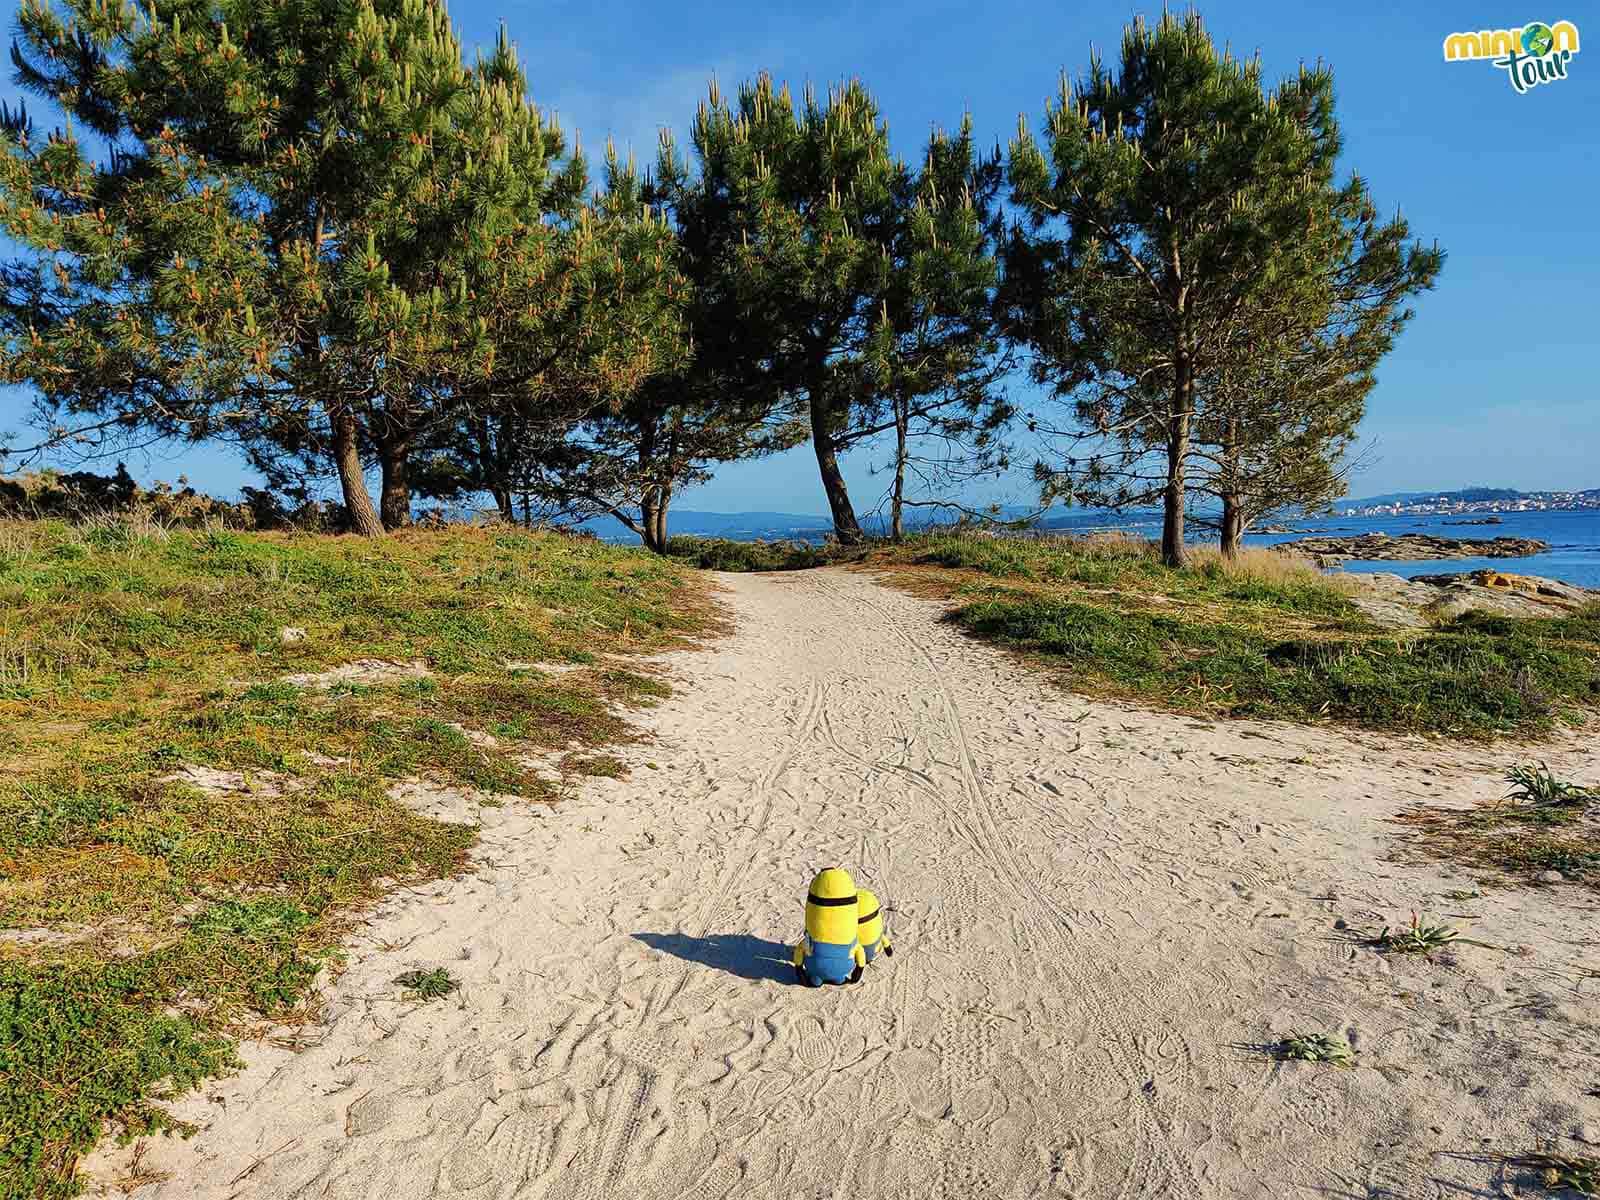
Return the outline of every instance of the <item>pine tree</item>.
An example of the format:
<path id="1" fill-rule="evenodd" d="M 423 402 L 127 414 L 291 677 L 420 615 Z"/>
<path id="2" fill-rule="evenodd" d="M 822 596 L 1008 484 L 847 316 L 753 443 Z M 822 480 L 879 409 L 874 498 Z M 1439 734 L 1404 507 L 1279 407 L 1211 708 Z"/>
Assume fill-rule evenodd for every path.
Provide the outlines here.
<path id="1" fill-rule="evenodd" d="M 467 388 L 454 422 L 427 443 L 417 477 L 423 493 L 445 499 L 488 491 L 506 521 L 607 511 L 606 503 L 637 503 L 644 480 L 657 473 L 631 432 L 655 405 L 674 403 L 657 381 L 677 375 L 689 351 L 685 309 L 693 292 L 681 273 L 675 238 L 663 214 L 648 203 L 637 173 L 607 146 L 605 189 L 586 203 L 572 227 L 548 243 L 556 257 L 539 263 L 540 304 L 530 303 L 531 284 L 512 277 L 482 280 L 474 289 L 478 309 L 489 305 L 502 354 Z"/>
<path id="2" fill-rule="evenodd" d="M 1302 245 L 1311 257 L 1302 266 L 1317 288 L 1268 293 L 1251 306 L 1238 323 L 1239 350 L 1219 358 L 1198 384 L 1191 491 L 1220 504 L 1219 532 L 1223 556 L 1235 557 L 1244 531 L 1258 518 L 1283 510 L 1320 510 L 1342 495 L 1352 464 L 1347 458 L 1376 378 L 1376 368 L 1413 314 L 1406 301 L 1432 284 L 1443 261 L 1438 250 L 1412 247 L 1408 225 L 1400 216 L 1381 221 L 1363 182 L 1356 176 L 1318 206 L 1319 224 L 1306 232 Z"/>
<path id="3" fill-rule="evenodd" d="M 1234 395 L 1265 357 L 1317 336 L 1314 329 L 1278 330 L 1270 341 L 1259 336 L 1274 313 L 1330 314 L 1338 308 L 1331 281 L 1350 268 L 1356 240 L 1345 237 L 1352 209 L 1371 205 L 1333 183 L 1339 143 L 1330 73 L 1307 69 L 1267 93 L 1258 60 L 1243 62 L 1217 50 L 1196 13 L 1166 15 L 1153 27 L 1136 20 L 1122 38 L 1120 72 L 1112 76 L 1095 57 L 1081 89 L 1064 82 L 1044 121 L 1044 153 L 1023 124 L 1011 147 L 1009 168 L 1014 200 L 1028 220 L 1008 241 L 1005 304 L 1012 330 L 1034 351 L 1036 376 L 1072 407 L 1075 429 L 1037 420 L 1041 432 L 1064 433 L 1076 448 L 1064 463 L 1039 467 L 1046 491 L 1117 506 L 1160 501 L 1164 510 L 1162 556 L 1169 565 L 1183 565 L 1185 504 L 1201 399 Z M 1390 248 L 1402 258 L 1397 300 L 1431 281 L 1441 255 L 1396 241 Z M 1338 437 L 1294 440 L 1284 454 L 1313 452 L 1339 443 Z M 1273 413 L 1236 404 L 1235 421 L 1270 425 Z M 1258 426 L 1248 434 L 1258 448 L 1275 444 Z"/>
<path id="4" fill-rule="evenodd" d="M 708 478 L 712 465 L 754 456 L 764 450 L 763 414 L 716 390 L 710 346 L 702 354 L 694 336 L 703 321 L 691 265 L 664 212 L 649 205 L 656 191 L 639 178 L 631 158 L 624 164 L 608 145 L 607 186 L 597 203 L 610 219 L 626 229 L 642 218 L 656 238 L 654 250 L 672 262 L 671 281 L 658 290 L 638 292 L 635 306 L 655 302 L 662 354 L 657 359 L 658 370 L 614 403 L 598 407 L 567 439 L 564 457 L 547 463 L 545 496 L 552 502 L 563 501 L 573 512 L 610 514 L 636 533 L 650 551 L 667 552 L 668 516 L 673 497 L 684 488 Z M 659 169 L 670 172 L 671 162 L 664 157 Z"/>
<path id="5" fill-rule="evenodd" d="M 903 539 L 907 506 L 948 506 L 946 492 L 959 490 L 981 475 L 1002 473 L 1009 467 L 1009 448 L 1003 438 L 1015 411 L 996 383 L 1011 366 L 1003 351 L 991 298 L 998 280 L 995 239 L 1002 226 L 997 199 L 1004 180 L 998 148 L 990 157 L 977 154 L 970 116 L 964 118 L 954 138 L 937 128 L 931 134 L 920 171 L 908 180 L 909 192 L 897 206 L 904 215 L 894 250 L 894 270 L 868 362 L 867 397 L 884 397 L 895 438 L 891 462 L 890 533 L 894 541 Z M 915 470 L 925 496 L 916 500 L 907 495 L 907 476 Z M 860 422 L 851 432 L 854 441 L 875 435 L 879 430 Z"/>
<path id="6" fill-rule="evenodd" d="M 542 310 L 515 332 L 542 326 L 546 304 L 572 323 L 566 290 L 538 288 L 584 188 L 581 158 L 562 159 L 561 131 L 524 98 L 522 78 L 504 37 L 491 57 L 470 70 L 437 0 L 210 0 L 200 3 L 155 0 L 147 9 L 68 0 L 63 11 L 29 0 L 19 10 L 18 80 L 62 110 L 69 124 L 43 141 L 18 131 L 8 138 L 0 194 L 0 223 L 27 252 L 6 271 L 4 377 L 34 384 L 51 412 L 186 438 L 232 437 L 270 470 L 311 457 L 334 467 L 355 529 L 376 534 L 383 526 L 363 483 L 363 452 L 384 463 L 386 517 L 400 524 L 410 509 L 405 470 L 413 446 L 502 354 L 507 332 L 479 302 L 517 292 L 522 306 Z M 103 154 L 79 144 L 74 122 L 101 138 Z"/>
<path id="7" fill-rule="evenodd" d="M 850 447 L 896 428 L 895 395 L 903 413 L 930 411 L 927 397 L 941 394 L 940 407 L 951 416 L 978 394 L 958 377 L 985 353 L 993 263 L 979 205 L 953 178 L 979 173 L 967 131 L 941 149 L 923 178 L 894 156 L 875 102 L 859 81 L 837 85 L 821 97 L 809 88 L 797 106 L 789 92 L 762 75 L 730 101 L 714 85 L 697 114 L 692 135 L 700 170 L 665 172 L 660 184 L 691 258 L 707 268 L 699 280 L 722 329 L 738 329 L 737 344 L 712 352 L 731 372 L 749 394 L 781 393 L 802 403 L 838 540 L 847 545 L 863 540 L 862 528 L 839 466 L 839 455 Z"/>

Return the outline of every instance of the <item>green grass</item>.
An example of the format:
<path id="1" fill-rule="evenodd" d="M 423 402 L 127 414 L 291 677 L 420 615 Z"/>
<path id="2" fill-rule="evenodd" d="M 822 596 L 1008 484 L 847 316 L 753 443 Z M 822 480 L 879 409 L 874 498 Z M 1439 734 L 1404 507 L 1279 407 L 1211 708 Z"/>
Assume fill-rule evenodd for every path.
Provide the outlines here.
<path id="1" fill-rule="evenodd" d="M 996 578 L 1079 587 L 1110 588 L 1131 593 L 1190 601 L 1224 602 L 1357 620 L 1358 616 L 1340 584 L 1289 559 L 1263 551 L 1247 551 L 1240 566 L 1230 566 L 1210 551 L 1196 547 L 1196 565 L 1184 571 L 1172 571 L 1162 565 L 1149 543 L 1131 538 L 999 537 L 950 532 L 919 535 L 884 551 L 890 560 L 967 570 Z"/>
<path id="2" fill-rule="evenodd" d="M 176 1129 L 158 1103 L 235 1064 L 236 1059 L 219 1020 L 223 1014 L 281 1012 L 303 995 L 327 950 L 309 938 L 317 919 L 290 901 L 265 898 L 246 901 L 221 901 L 201 909 L 181 935 L 152 951 L 126 959 L 98 959 L 85 955 L 36 963 L 0 960 L 0 1197 L 68 1197 L 76 1192 L 71 1172 L 76 1155 L 92 1143 L 110 1117 L 126 1135 Z"/>
<path id="3" fill-rule="evenodd" d="M 1233 566 L 1202 552 L 1194 568 L 1176 571 L 1163 567 L 1147 544 L 1126 539 L 1001 538 L 939 533 L 880 551 L 873 561 L 914 589 L 954 598 L 953 621 L 976 636 L 1021 650 L 1056 669 L 1072 687 L 1197 713 L 1304 721 L 1332 720 L 1360 726 L 1471 738 L 1545 733 L 1561 720 L 1579 720 L 1600 701 L 1600 606 L 1565 618 L 1514 619 L 1469 613 L 1427 631 L 1390 631 L 1372 624 L 1350 603 L 1348 584 L 1278 555 L 1258 551 Z"/>
<path id="4" fill-rule="evenodd" d="M 1524 621 L 1508 633 L 1485 632 L 1469 616 L 1415 639 L 1375 634 L 1359 638 L 1285 637 L 1248 625 L 1191 616 L 1124 611 L 1078 601 L 1029 596 L 995 596 L 960 606 L 953 619 L 976 635 L 1061 660 L 1070 675 L 1179 708 L 1206 708 L 1234 715 L 1306 721 L 1327 718 L 1373 727 L 1474 736 L 1547 730 L 1566 705 L 1591 704 L 1600 696 L 1600 664 L 1594 644 L 1565 636 L 1561 621 Z"/>
<path id="5" fill-rule="evenodd" d="M 77 1193 L 72 1174 L 77 1156 L 94 1143 L 112 1116 L 129 1136 L 174 1128 L 155 1102 L 183 1091 L 236 1063 L 229 1041 L 205 1024 L 182 1014 L 165 1012 L 156 1000 L 167 995 L 172 976 L 163 964 L 143 958 L 128 963 L 104 962 L 51 963 L 30 968 L 0 961 L 0 1102 L 0 1195 L 12 1200 L 28 1197 L 68 1197 Z"/>
<path id="6" fill-rule="evenodd" d="M 417 777 L 540 802 L 554 793 L 520 763 L 527 752 L 577 749 L 602 774 L 618 761 L 595 750 L 630 738 L 626 711 L 667 694 L 659 679 L 602 661 L 602 656 L 659 650 L 709 626 L 709 608 L 681 567 L 648 555 L 553 536 L 457 531 L 374 540 L 203 532 L 137 534 L 130 526 L 0 522 L 0 958 L 0 1199 L 74 1195 L 73 1164 L 108 1126 L 130 1135 L 168 1127 L 156 1102 L 232 1065 L 232 1028 L 300 1007 L 354 911 L 395 883 L 447 876 L 458 869 L 475 831 L 419 817 L 388 795 L 396 780 Z M 426 676 L 299 688 L 281 679 L 364 658 L 425 665 Z M 194 768 L 225 773 L 226 789 L 196 786 L 185 775 Z M 530 668 L 540 661 L 578 666 L 553 678 Z M 285 643 L 281 628 L 304 628 L 305 639 Z"/>
<path id="7" fill-rule="evenodd" d="M 736 572 L 755 572 L 805 569 L 843 561 L 858 560 L 866 554 L 865 550 L 843 550 L 836 546 L 817 546 L 796 542 L 737 542 L 725 539 L 678 536 L 668 539 L 667 554 L 673 558 L 703 569 Z"/>

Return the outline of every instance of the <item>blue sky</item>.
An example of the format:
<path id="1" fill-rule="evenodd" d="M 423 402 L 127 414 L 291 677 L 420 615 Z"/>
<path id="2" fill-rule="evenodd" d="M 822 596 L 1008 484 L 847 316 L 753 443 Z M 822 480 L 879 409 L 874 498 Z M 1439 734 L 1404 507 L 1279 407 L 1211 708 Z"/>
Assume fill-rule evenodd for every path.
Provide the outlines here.
<path id="1" fill-rule="evenodd" d="M 1213 35 L 1240 53 L 1259 52 L 1274 78 L 1319 57 L 1334 67 L 1348 168 L 1364 174 L 1381 208 L 1401 207 L 1420 236 L 1438 240 L 1450 255 L 1437 290 L 1421 298 L 1416 319 L 1381 371 L 1362 432 L 1371 464 L 1351 484 L 1355 495 L 1480 484 L 1600 487 L 1600 387 L 1595 383 L 1600 229 L 1600 39 L 1573 58 L 1568 79 L 1516 94 L 1503 71 L 1485 62 L 1444 63 L 1440 45 L 1448 32 L 1571 19 L 1587 40 L 1600 38 L 1600 22 L 1576 5 L 1557 10 L 1510 2 L 1303 6 L 1252 0 L 1213 0 L 1200 6 Z M 468 46 L 489 44 L 503 19 L 527 64 L 532 95 L 596 151 L 609 134 L 649 158 L 661 124 L 683 133 L 712 74 L 728 87 L 762 69 L 796 83 L 860 76 L 880 99 L 899 153 L 914 156 L 931 123 L 952 125 L 970 110 L 983 141 L 1008 139 L 1021 112 L 1035 125 L 1061 70 L 1082 71 L 1091 43 L 1114 58 L 1123 24 L 1135 13 L 1159 14 L 1159 7 L 1039 5 L 1035 3 L 650 4 L 603 0 L 508 7 L 503 0 L 457 0 L 450 11 Z M 728 467 L 679 504 L 709 510 L 826 511 L 809 447 L 773 459 Z M 140 477 L 188 476 L 197 486 L 228 493 L 250 477 L 226 451 L 184 451 L 132 457 L 128 466 Z M 874 456 L 867 448 L 845 461 L 860 508 L 870 507 L 881 488 L 867 473 Z M 0 395 L 0 429 L 16 429 L 23 401 Z M 1026 500 L 1027 484 L 1013 480 L 994 494 Z"/>

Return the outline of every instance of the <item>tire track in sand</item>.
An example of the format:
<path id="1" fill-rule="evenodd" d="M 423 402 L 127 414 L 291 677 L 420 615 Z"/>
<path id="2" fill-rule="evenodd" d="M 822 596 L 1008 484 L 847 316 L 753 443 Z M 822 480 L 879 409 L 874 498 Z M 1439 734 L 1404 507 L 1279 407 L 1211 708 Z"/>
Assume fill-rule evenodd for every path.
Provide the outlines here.
<path id="1" fill-rule="evenodd" d="M 1119 1081 L 1136 1104 L 1134 1112 L 1143 1135 L 1162 1156 L 1144 1158 L 1145 1167 L 1154 1174 L 1166 1165 L 1166 1180 L 1147 1177 L 1138 1194 L 1201 1198 L 1203 1193 L 1196 1170 L 1173 1131 L 1170 1120 L 1154 1106 L 1153 1076 L 1147 1083 L 1139 1066 L 1149 1061 L 1138 1051 L 1142 1039 L 1118 1013 L 1130 1002 L 1149 1011 L 1132 993 L 1112 997 L 1100 984 L 1093 971 L 1077 971 L 1070 967 L 1080 948 L 1061 931 L 1070 925 L 1060 907 L 1039 887 L 1032 873 L 1019 863 L 994 814 L 992 801 L 981 781 L 949 683 L 927 647 L 903 628 L 898 619 L 884 606 L 861 597 L 856 602 L 875 613 L 883 625 L 920 660 L 931 677 L 944 710 L 947 734 L 953 742 L 965 797 L 982 852 L 1020 902 L 1016 911 L 1026 934 L 1046 950 L 1038 965 L 1044 971 L 1056 974 L 1069 990 L 1087 1000 L 1082 1010 L 1097 1027 Z M 809 581 L 837 601 L 844 601 L 843 595 L 819 577 Z M 1185 1069 L 1172 1087 L 1181 1105 L 1188 1073 Z M 1141 1157 L 1136 1147 L 1133 1166 L 1137 1169 Z M 1187 1051 L 1178 1057 L 1187 1063 Z"/>
<path id="2" fill-rule="evenodd" d="M 580 1195 L 591 1200 L 608 1200 L 623 1193 L 619 1190 L 630 1149 L 640 1144 L 639 1134 L 660 1081 L 660 1055 L 651 1052 L 661 1045 L 647 1029 L 656 1025 L 696 972 L 687 964 L 668 980 L 658 980 L 645 999 L 627 1050 L 621 1052 L 618 1073 L 609 1083 L 597 1138 L 584 1144 L 573 1161 L 582 1179 Z M 755 783 L 752 819 L 742 824 L 740 836 L 725 857 L 717 881 L 686 930 L 695 938 L 706 937 L 756 859 L 753 849 L 771 820 L 774 787 L 804 747 L 815 736 L 825 704 L 826 688 L 815 674 L 807 680 L 806 697 L 796 730 L 772 757 Z M 638 1194 L 645 1197 L 666 1196 L 666 1191 L 652 1188 Z"/>

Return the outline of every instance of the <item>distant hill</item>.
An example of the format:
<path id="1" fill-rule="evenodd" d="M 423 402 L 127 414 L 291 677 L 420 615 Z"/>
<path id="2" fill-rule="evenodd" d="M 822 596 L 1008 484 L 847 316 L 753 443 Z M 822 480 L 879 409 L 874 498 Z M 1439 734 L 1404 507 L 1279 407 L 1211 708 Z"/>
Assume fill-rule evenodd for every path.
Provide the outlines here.
<path id="1" fill-rule="evenodd" d="M 1515 489 L 1493 488 L 1479 486 L 1450 491 L 1430 491 L 1382 494 L 1377 496 L 1339 501 L 1338 507 L 1362 507 L 1435 501 L 1452 502 L 1472 502 L 1521 499 L 1526 494 Z"/>
<path id="2" fill-rule="evenodd" d="M 1391 493 L 1371 497 L 1342 500 L 1337 503 L 1337 509 L 1346 510 L 1385 505 L 1431 503 L 1477 503 L 1547 498 L 1554 494 L 1590 497 L 1600 496 L 1600 488 L 1581 490 L 1558 488 L 1524 491 L 1515 489 L 1476 486 L 1450 491 L 1435 491 Z"/>

